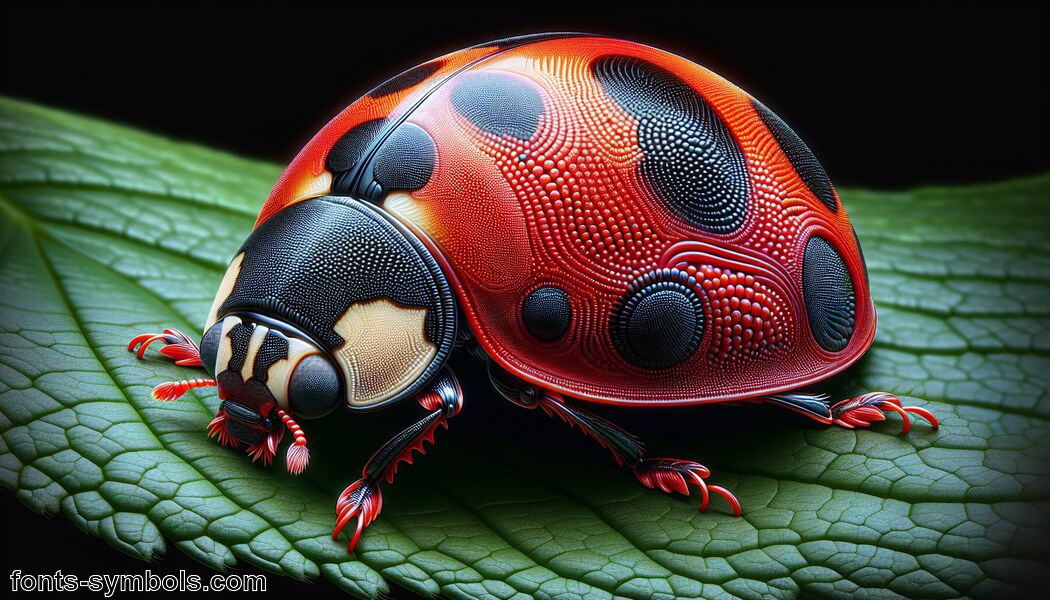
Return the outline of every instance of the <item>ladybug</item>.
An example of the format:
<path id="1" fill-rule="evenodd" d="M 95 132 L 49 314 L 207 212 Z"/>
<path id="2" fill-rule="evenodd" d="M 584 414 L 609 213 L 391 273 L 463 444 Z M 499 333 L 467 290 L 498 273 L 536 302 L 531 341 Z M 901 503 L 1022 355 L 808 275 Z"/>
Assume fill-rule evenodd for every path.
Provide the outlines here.
<path id="1" fill-rule="evenodd" d="M 769 108 L 712 72 L 684 58 L 641 44 L 594 35 L 559 33 L 518 37 L 468 48 L 419 65 L 378 86 L 337 115 L 294 158 L 263 205 L 254 229 L 228 265 L 198 344 L 175 329 L 136 337 L 129 346 L 140 358 L 154 341 L 178 364 L 203 367 L 212 377 L 165 383 L 153 389 L 157 400 L 173 400 L 190 388 L 217 385 L 221 405 L 207 431 L 225 445 L 244 446 L 253 459 L 271 463 L 286 429 L 293 438 L 286 457 L 288 471 L 301 474 L 309 462 L 306 437 L 296 419 L 320 418 L 341 406 L 353 412 L 376 411 L 414 398 L 427 414 L 379 448 L 338 499 L 333 539 L 353 520 L 349 551 L 382 508 L 381 482 L 391 483 L 400 462 L 410 462 L 463 407 L 463 391 L 445 361 L 456 348 L 486 360 L 493 385 L 508 401 L 555 416 L 597 441 L 647 487 L 685 494 L 695 485 L 705 510 L 711 494 L 720 495 L 739 516 L 741 505 L 728 489 L 706 482 L 711 471 L 695 461 L 650 457 L 634 435 L 583 407 L 589 402 L 642 407 L 756 401 L 788 408 L 825 424 L 854 428 L 900 413 L 907 432 L 911 412 L 938 426 L 933 414 L 879 391 L 832 403 L 823 395 L 796 391 L 840 372 L 859 359 L 873 341 L 876 319 L 860 245 L 837 192 L 807 145 Z"/>

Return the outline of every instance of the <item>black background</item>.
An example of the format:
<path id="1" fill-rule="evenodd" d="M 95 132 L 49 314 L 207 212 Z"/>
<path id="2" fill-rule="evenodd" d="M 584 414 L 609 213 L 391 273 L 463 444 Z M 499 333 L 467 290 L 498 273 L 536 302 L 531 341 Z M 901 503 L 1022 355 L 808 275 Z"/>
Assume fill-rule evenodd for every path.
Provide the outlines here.
<path id="1" fill-rule="evenodd" d="M 338 110 L 386 78 L 438 55 L 490 39 L 547 30 L 576 30 L 615 35 L 659 46 L 698 61 L 751 92 L 783 116 L 817 153 L 836 184 L 880 188 L 990 180 L 1047 171 L 1046 17 L 1039 10 L 1022 5 L 996 9 L 971 3 L 893 8 L 752 7 L 740 11 L 702 4 L 622 3 L 590 6 L 564 3 L 545 8 L 535 3 L 495 3 L 481 7 L 445 7 L 422 11 L 406 4 L 383 2 L 370 7 L 349 2 L 336 5 L 260 3 L 256 4 L 143 6 L 6 3 L 0 28 L 0 93 L 104 118 L 283 164 Z M 75 531 L 63 516 L 48 519 L 30 514 L 10 493 L 2 493 L 4 580 L 13 567 L 27 572 L 138 573 L 150 566 L 114 552 L 107 544 Z M 183 569 L 206 576 L 209 571 L 173 549 L 152 570 L 163 575 Z M 271 575 L 270 590 L 301 592 L 300 584 Z M 337 590 L 322 579 L 312 593 Z"/>
<path id="2" fill-rule="evenodd" d="M 7 4 L 2 33 L 2 92 L 285 164 L 321 125 L 354 99 L 390 76 L 438 55 L 490 39 L 537 31 L 578 30 L 619 36 L 659 46 L 695 60 L 730 79 L 774 109 L 808 142 L 836 184 L 895 189 L 921 184 L 988 180 L 1039 172 L 1050 166 L 1047 153 L 1046 18 L 1026 6 L 993 9 L 970 3 L 924 4 L 906 9 L 795 7 L 757 7 L 741 12 L 703 3 L 609 2 L 604 6 L 563 2 L 546 9 L 538 3 L 494 2 L 462 9 L 448 5 L 425 11 L 397 2 L 284 5 L 274 3 L 156 7 L 57 5 L 45 2 Z"/>

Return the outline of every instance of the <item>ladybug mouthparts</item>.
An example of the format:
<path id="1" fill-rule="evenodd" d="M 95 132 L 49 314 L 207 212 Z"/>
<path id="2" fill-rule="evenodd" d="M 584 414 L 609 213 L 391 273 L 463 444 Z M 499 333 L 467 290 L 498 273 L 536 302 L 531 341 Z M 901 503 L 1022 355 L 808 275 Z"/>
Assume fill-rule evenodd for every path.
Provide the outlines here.
<path id="1" fill-rule="evenodd" d="M 228 433 L 241 442 L 248 444 L 255 444 L 261 442 L 263 438 L 276 434 L 279 439 L 281 429 L 275 430 L 274 417 L 266 417 L 252 409 L 236 401 L 227 400 L 221 403 L 220 410 L 225 411 L 228 416 L 226 429 Z"/>
<path id="2" fill-rule="evenodd" d="M 221 402 L 218 410 L 208 429 L 209 436 L 216 436 L 222 444 L 236 447 L 242 444 L 247 445 L 247 452 L 253 461 L 261 459 L 266 466 L 271 463 L 284 434 L 284 428 L 280 421 L 278 403 L 265 384 L 254 378 L 244 381 L 240 373 L 226 370 L 218 374 L 217 381 Z"/>
<path id="3" fill-rule="evenodd" d="M 208 428 L 209 436 L 216 436 L 222 444 L 236 447 L 245 444 L 248 455 L 269 465 L 272 461 L 287 428 L 296 439 L 288 451 L 288 469 L 294 473 L 302 472 L 308 461 L 305 436 L 292 418 L 292 412 L 307 418 L 321 416 L 337 406 L 342 383 L 329 358 L 317 345 L 292 326 L 258 314 L 239 313 L 227 315 L 215 322 L 202 337 L 200 352 L 202 365 L 214 374 L 221 404 Z"/>

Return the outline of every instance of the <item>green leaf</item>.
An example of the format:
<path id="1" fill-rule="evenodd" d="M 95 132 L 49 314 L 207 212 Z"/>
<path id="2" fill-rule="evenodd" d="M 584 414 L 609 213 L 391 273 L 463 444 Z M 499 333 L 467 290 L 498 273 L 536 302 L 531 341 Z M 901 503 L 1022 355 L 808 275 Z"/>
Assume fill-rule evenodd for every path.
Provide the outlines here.
<path id="1" fill-rule="evenodd" d="M 1050 524 L 1050 243 L 1047 239 L 1050 175 L 993 185 L 886 193 L 842 191 L 864 244 L 881 321 L 878 336 L 865 361 L 821 388 L 841 396 L 881 388 L 934 411 L 943 421 L 936 433 L 919 423 L 904 437 L 895 418 L 860 432 L 820 426 L 781 408 L 755 406 L 601 411 L 638 432 L 658 454 L 699 460 L 713 469 L 712 482 L 732 488 L 744 504 L 744 518 L 732 518 L 721 504 L 701 514 L 695 502 L 644 489 L 595 447 L 561 424 L 498 400 L 470 359 L 455 359 L 467 392 L 467 406 L 435 448 L 386 488 L 384 514 L 366 532 L 355 556 L 330 539 L 336 493 L 355 479 L 372 450 L 408 421 L 405 411 L 363 416 L 340 414 L 307 425 L 315 461 L 304 477 L 252 464 L 245 456 L 206 439 L 204 430 L 218 403 L 213 394 L 192 392 L 177 403 L 153 403 L 148 390 L 160 381 L 191 376 L 162 360 L 137 361 L 125 349 L 132 335 L 169 326 L 198 334 L 225 265 L 243 239 L 280 169 L 16 101 L 1 100 L 0 110 L 0 481 L 37 512 L 64 513 L 76 526 L 148 561 L 173 546 L 217 570 L 242 562 L 300 579 L 327 578 L 356 596 L 378 597 L 393 583 L 425 595 L 451 597 L 701 597 L 705 598 L 1000 597 L 1047 588 L 1050 566 L 1042 553 Z"/>

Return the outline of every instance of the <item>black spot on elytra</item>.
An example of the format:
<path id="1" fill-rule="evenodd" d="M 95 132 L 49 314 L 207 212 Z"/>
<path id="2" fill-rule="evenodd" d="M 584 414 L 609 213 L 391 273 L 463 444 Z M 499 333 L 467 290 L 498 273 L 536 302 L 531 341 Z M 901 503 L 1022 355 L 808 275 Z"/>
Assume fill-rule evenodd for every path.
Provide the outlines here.
<path id="1" fill-rule="evenodd" d="M 351 128 L 338 139 L 332 147 L 326 158 L 326 167 L 335 175 L 352 169 L 363 156 L 384 125 L 386 119 L 373 119 L 359 124 Z"/>
<path id="2" fill-rule="evenodd" d="M 396 190 L 414 190 L 424 186 L 430 178 L 435 166 L 436 156 L 436 145 L 426 131 L 413 123 L 402 123 L 384 142 L 376 156 L 373 176 L 385 192 Z"/>
<path id="3" fill-rule="evenodd" d="M 688 284 L 688 276 L 678 270 L 663 270 L 630 287 L 611 315 L 610 328 L 613 341 L 622 356 L 636 366 L 652 369 L 668 368 L 687 360 L 696 350 L 702 338 L 704 329 L 704 315 L 702 301 Z"/>
<path id="4" fill-rule="evenodd" d="M 521 308 L 522 320 L 526 328 L 533 336 L 542 341 L 553 341 L 559 339 L 567 330 L 571 320 L 571 309 L 567 294 L 562 290 L 556 287 L 543 287 L 534 291 L 525 298 Z"/>
<path id="5" fill-rule="evenodd" d="M 539 118 L 544 112 L 543 100 L 535 84 L 523 77 L 507 73 L 482 71 L 464 74 L 455 81 L 451 96 L 451 103 L 456 110 L 478 128 L 497 136 L 507 135 L 522 140 L 529 140 L 538 129 Z"/>
<path id="6" fill-rule="evenodd" d="M 810 149 L 792 129 L 777 115 L 759 101 L 752 99 L 752 105 L 783 151 L 807 187 L 833 212 L 837 211 L 837 205 L 832 185 L 824 169 Z"/>
<path id="7" fill-rule="evenodd" d="M 439 70 L 446 63 L 441 58 L 412 68 L 384 82 L 369 92 L 368 96 L 374 99 L 382 98 L 413 87 L 426 80 Z"/>
<path id="8" fill-rule="evenodd" d="M 853 333 L 856 310 L 856 301 L 853 282 L 843 258 L 826 239 L 814 235 L 807 243 L 804 254 L 803 269 L 803 291 L 810 328 L 815 341 L 825 350 L 836 352 L 845 349 Z"/>
<path id="9" fill-rule="evenodd" d="M 749 177 L 744 154 L 726 125 L 699 93 L 673 73 L 644 60 L 623 56 L 606 56 L 595 60 L 591 67 L 593 74 L 608 95 L 638 120 L 639 145 L 643 154 L 641 169 L 643 177 L 672 212 L 699 229 L 713 233 L 729 233 L 739 228 L 746 218 L 749 195 Z"/>

